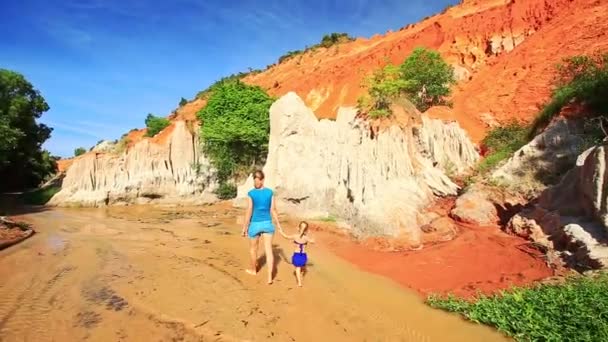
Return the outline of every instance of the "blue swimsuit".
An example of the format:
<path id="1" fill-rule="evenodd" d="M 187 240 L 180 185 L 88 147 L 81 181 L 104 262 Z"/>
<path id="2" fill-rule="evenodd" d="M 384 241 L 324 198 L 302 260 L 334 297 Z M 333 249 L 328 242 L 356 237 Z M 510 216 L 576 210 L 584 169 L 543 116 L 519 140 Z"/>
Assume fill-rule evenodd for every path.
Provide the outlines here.
<path id="1" fill-rule="evenodd" d="M 257 189 L 255 188 L 249 191 L 248 195 L 252 200 L 253 206 L 252 214 L 248 230 L 248 236 L 253 239 L 263 233 L 273 234 L 276 231 L 272 221 L 270 213 L 272 203 L 273 191 L 267 188 L 263 188 Z"/>
<path id="2" fill-rule="evenodd" d="M 303 246 L 307 244 L 308 243 L 299 243 L 295 241 L 293 242 L 298 245 L 299 245 L 300 251 L 298 252 L 294 252 L 293 256 L 292 257 L 292 264 L 297 267 L 303 267 L 306 265 L 307 261 L 307 255 L 303 250 Z"/>

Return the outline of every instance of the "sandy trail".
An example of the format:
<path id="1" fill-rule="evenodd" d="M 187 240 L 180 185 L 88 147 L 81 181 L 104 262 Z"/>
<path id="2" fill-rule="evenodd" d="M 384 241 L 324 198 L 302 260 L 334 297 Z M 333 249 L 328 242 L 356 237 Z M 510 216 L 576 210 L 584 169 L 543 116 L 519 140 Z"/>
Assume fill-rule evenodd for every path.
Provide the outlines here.
<path id="1" fill-rule="evenodd" d="M 456 316 L 428 308 L 417 295 L 381 277 L 366 273 L 321 248 L 311 248 L 309 252 L 311 265 L 303 288 L 296 287 L 289 261 L 293 247 L 287 241 L 276 239 L 278 273 L 274 285 L 265 285 L 265 268 L 254 278 L 243 271 L 247 261 L 246 240 L 238 235 L 236 216 L 239 212 L 230 208 L 211 206 L 191 209 L 136 207 L 93 209 L 49 209 L 21 216 L 37 228 L 38 234 L 19 245 L 0 252 L 0 341 L 194 341 L 207 340 L 228 341 L 266 340 L 287 341 L 481 341 L 506 340 L 501 335 L 488 328 L 466 322 Z"/>

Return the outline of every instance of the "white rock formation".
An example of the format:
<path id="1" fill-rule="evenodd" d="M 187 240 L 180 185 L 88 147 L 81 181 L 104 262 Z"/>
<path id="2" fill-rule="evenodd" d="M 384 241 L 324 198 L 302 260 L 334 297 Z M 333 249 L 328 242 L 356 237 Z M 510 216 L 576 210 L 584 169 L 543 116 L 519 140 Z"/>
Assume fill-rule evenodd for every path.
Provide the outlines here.
<path id="1" fill-rule="evenodd" d="M 196 128 L 191 132 L 183 120 L 173 123 L 172 131 L 165 141 L 156 143 L 146 139 L 139 142 L 121 155 L 91 152 L 77 158 L 68 170 L 63 181 L 62 189 L 49 201 L 50 205 L 71 205 L 94 206 L 118 204 L 160 202 L 165 203 L 201 203 L 215 200 L 212 192 L 214 184 L 209 163 L 200 152 Z"/>
<path id="2" fill-rule="evenodd" d="M 96 152 L 110 152 L 114 150 L 117 144 L 113 142 L 108 140 L 103 140 L 94 146 L 91 150 L 91 151 Z"/>
<path id="3" fill-rule="evenodd" d="M 420 239 L 420 210 L 430 202 L 434 196 L 455 195 L 458 188 L 446 175 L 443 168 L 451 167 L 454 174 L 471 166 L 478 158 L 478 154 L 464 131 L 456 124 L 446 124 L 420 116 L 420 112 L 408 113 L 419 119 L 404 126 L 393 125 L 378 132 L 371 127 L 369 122 L 356 117 L 356 109 L 339 109 L 336 121 L 317 120 L 314 114 L 294 92 L 287 94 L 273 104 L 270 110 L 270 131 L 269 152 L 264 171 L 266 175 L 266 186 L 274 189 L 277 194 L 281 211 L 290 211 L 303 216 L 336 215 L 346 219 L 352 224 L 355 233 L 367 235 L 380 234 L 407 237 L 414 243 Z M 235 205 L 241 205 L 253 182 L 251 177 L 239 189 Z"/>
<path id="4" fill-rule="evenodd" d="M 605 145 L 599 145 L 588 150 L 581 154 L 576 162 L 576 166 L 565 175 L 560 183 L 544 191 L 540 197 L 537 205 L 520 213 L 511 219 L 507 228 L 520 235 L 529 237 L 536 241 L 549 247 L 561 251 L 563 259 L 570 265 L 579 269 L 608 267 L 608 192 L 607 181 L 608 177 L 607 166 L 608 157 Z"/>
<path id="5" fill-rule="evenodd" d="M 560 179 L 554 179 L 556 175 L 562 175 L 574 166 L 577 156 L 581 153 L 583 144 L 581 122 L 563 119 L 558 119 L 552 123 L 532 140 L 517 151 L 500 167 L 490 175 L 494 180 L 522 192 L 528 193 L 533 197 L 537 196 L 546 188 L 546 184 L 553 184 Z"/>

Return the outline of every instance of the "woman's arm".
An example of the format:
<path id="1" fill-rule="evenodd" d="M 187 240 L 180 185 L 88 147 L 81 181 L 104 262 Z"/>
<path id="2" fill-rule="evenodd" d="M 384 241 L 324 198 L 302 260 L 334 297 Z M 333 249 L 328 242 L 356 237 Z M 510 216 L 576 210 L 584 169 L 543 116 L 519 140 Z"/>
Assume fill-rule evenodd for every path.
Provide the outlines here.
<path id="1" fill-rule="evenodd" d="M 247 200 L 247 207 L 246 212 L 244 218 L 242 231 L 241 235 L 244 236 L 247 234 L 248 229 L 252 213 L 252 209 L 253 203 L 252 205 L 252 200 L 248 195 Z"/>
<path id="2" fill-rule="evenodd" d="M 283 232 L 278 216 L 278 212 L 276 208 L 275 196 L 272 197 L 271 208 L 271 213 L 272 217 L 276 223 L 281 233 Z"/>

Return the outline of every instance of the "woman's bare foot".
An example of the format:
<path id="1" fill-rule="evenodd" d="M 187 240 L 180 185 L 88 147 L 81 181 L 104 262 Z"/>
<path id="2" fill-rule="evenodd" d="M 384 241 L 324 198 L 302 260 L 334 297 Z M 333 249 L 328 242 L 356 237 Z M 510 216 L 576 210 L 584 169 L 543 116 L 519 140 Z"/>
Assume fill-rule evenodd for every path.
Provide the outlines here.
<path id="1" fill-rule="evenodd" d="M 300 287 L 302 287 L 302 284 L 300 283 L 297 285 Z"/>
<path id="2" fill-rule="evenodd" d="M 268 285 L 271 285 L 273 282 L 273 280 L 271 279 L 268 280 Z"/>
<path id="3" fill-rule="evenodd" d="M 245 272 L 251 275 L 256 275 L 257 273 L 257 272 L 250 269 L 246 269 Z"/>

